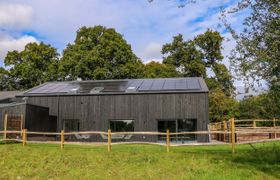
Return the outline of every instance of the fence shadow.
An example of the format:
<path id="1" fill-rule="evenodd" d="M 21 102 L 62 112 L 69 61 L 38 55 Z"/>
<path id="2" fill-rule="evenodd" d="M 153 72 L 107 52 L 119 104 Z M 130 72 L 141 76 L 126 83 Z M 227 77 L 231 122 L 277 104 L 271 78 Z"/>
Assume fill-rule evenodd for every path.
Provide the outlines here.
<path id="1" fill-rule="evenodd" d="M 269 147 L 264 145 L 258 146 L 252 145 L 252 148 L 249 150 L 239 150 L 235 155 L 228 159 L 230 161 L 233 163 L 248 166 L 252 168 L 252 169 L 256 169 L 263 172 L 267 174 L 273 175 L 275 178 L 280 179 L 280 145 L 278 145 L 274 143 L 273 146 L 269 146 Z"/>

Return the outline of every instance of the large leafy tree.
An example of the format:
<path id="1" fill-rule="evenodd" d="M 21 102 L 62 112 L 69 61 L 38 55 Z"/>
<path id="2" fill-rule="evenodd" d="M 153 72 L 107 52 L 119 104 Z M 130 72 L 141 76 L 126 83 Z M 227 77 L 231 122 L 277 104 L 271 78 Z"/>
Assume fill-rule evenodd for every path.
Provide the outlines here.
<path id="1" fill-rule="evenodd" d="M 5 69 L 2 67 L 0 67 L 0 91 L 4 91 L 11 90 L 15 89 L 15 87 L 13 87 L 13 83 L 11 83 L 9 75 L 9 71 Z"/>
<path id="2" fill-rule="evenodd" d="M 222 62 L 223 58 L 224 58 L 221 51 L 222 51 L 222 43 L 224 39 L 220 34 L 219 32 L 208 29 L 206 32 L 195 37 L 194 41 L 196 45 L 199 49 L 200 50 L 202 55 L 203 55 L 203 60 L 205 63 L 207 68 L 208 67 L 212 67 L 216 65 L 218 63 Z"/>
<path id="3" fill-rule="evenodd" d="M 268 84 L 270 89 L 267 93 L 255 98 L 253 97 L 244 101 L 242 108 L 246 109 L 251 104 L 258 104 L 260 105 L 252 109 L 258 109 L 258 113 L 248 114 L 249 117 L 256 116 L 276 117 L 280 115 L 280 100 L 279 102 L 280 94 L 279 92 L 280 88 L 280 13 L 280 1 L 276 0 L 240 0 L 240 3 L 235 7 L 223 13 L 227 14 L 239 12 L 245 9 L 249 11 L 250 14 L 245 19 L 243 23 L 244 26 L 242 32 L 235 31 L 230 24 L 227 23 L 226 16 L 223 20 L 237 42 L 236 46 L 232 53 L 231 60 L 232 63 L 239 75 L 249 82 L 249 84 L 253 85 L 261 80 L 265 80 Z M 252 112 L 251 108 L 248 108 L 248 112 Z"/>
<path id="4" fill-rule="evenodd" d="M 273 117 L 277 117 L 277 114 L 279 117 L 279 107 L 275 106 L 274 102 L 272 101 L 271 100 L 269 96 L 271 95 L 270 92 L 266 92 L 257 96 L 253 96 L 247 97 L 239 102 L 239 106 L 240 118 L 242 119 L 246 119 L 265 118 L 272 119 Z"/>
<path id="5" fill-rule="evenodd" d="M 176 70 L 175 66 L 172 65 L 159 63 L 159 62 L 151 61 L 150 63 L 146 64 L 145 65 L 144 76 L 147 78 L 161 78 L 176 77 L 180 76 L 178 72 Z"/>
<path id="6" fill-rule="evenodd" d="M 246 8 L 246 9 L 250 10 L 250 15 L 243 21 L 244 27 L 242 32 L 238 32 L 231 28 L 230 24 L 225 23 L 232 33 L 234 38 L 237 42 L 237 45 L 233 52 L 231 59 L 233 64 L 240 75 L 248 79 L 252 80 L 256 80 L 265 79 L 267 82 L 272 83 L 276 80 L 280 79 L 280 9 L 280 1 L 276 0 L 242 0 L 243 3 L 240 3 L 235 9 L 230 11 L 230 13 L 238 12 Z"/>
<path id="7" fill-rule="evenodd" d="M 204 62 L 202 61 L 203 55 L 196 47 L 194 42 L 190 40 L 191 41 L 185 41 L 182 34 L 173 37 L 173 41 L 164 45 L 163 46 L 162 50 L 162 54 L 166 56 L 163 59 L 163 63 L 173 65 L 185 76 L 191 77 L 200 76 L 206 77 L 206 70 Z"/>
<path id="8" fill-rule="evenodd" d="M 222 54 L 222 44 L 223 38 L 219 32 L 213 31 L 208 29 L 206 32 L 197 36 L 193 40 L 185 41 L 182 35 L 180 34 L 174 37 L 172 42 L 167 44 L 163 45 L 162 52 L 165 56 L 163 60 L 163 64 L 169 64 L 175 66 L 183 76 L 193 77 L 194 76 L 201 76 L 207 79 L 207 68 L 210 68 L 214 74 L 213 80 L 217 81 L 217 84 L 219 84 L 219 88 L 222 89 L 227 96 L 231 96 L 234 92 L 233 79 L 229 71 L 226 66 L 222 64 L 223 57 Z"/>
<path id="9" fill-rule="evenodd" d="M 206 67 L 211 69 L 214 73 L 215 74 L 214 78 L 218 83 L 225 94 L 225 95 L 229 96 L 233 94 L 235 89 L 233 83 L 233 78 L 230 72 L 224 64 L 222 64 L 223 57 L 222 52 L 223 46 L 222 48 L 222 43 L 224 39 L 220 34 L 219 32 L 210 30 L 208 30 L 203 34 L 201 34 L 197 36 L 194 40 L 197 46 L 203 55 L 203 63 L 204 61 Z"/>
<path id="10" fill-rule="evenodd" d="M 209 118 L 211 122 L 217 122 L 230 119 L 232 117 L 238 117 L 239 115 L 238 106 L 238 102 L 234 99 L 228 96 L 226 96 L 224 92 L 220 88 L 216 88 L 212 90 L 210 90 L 209 95 L 209 108 L 210 106 L 209 115 L 210 116 Z"/>
<path id="11" fill-rule="evenodd" d="M 101 26 L 97 26 L 93 27 L 83 27 L 78 30 L 74 44 L 68 44 L 67 48 L 63 51 L 63 55 L 59 68 L 60 73 L 64 80 L 74 80 L 80 78 L 84 80 L 95 79 L 111 79 L 134 78 L 143 77 L 143 65 L 141 61 L 136 56 L 133 52 L 130 45 L 123 39 L 122 35 L 118 33 L 112 28 L 108 28 Z"/>
<path id="12" fill-rule="evenodd" d="M 4 76 L 7 81 L 6 89 L 26 89 L 31 88 L 47 81 L 57 80 L 58 56 L 57 50 L 49 45 L 42 43 L 39 44 L 35 43 L 30 43 L 25 46 L 24 51 L 14 51 L 8 52 L 5 58 L 4 62 L 5 66 L 9 67 L 9 71 L 6 71 Z"/>
<path id="13" fill-rule="evenodd" d="M 172 42 L 168 43 L 163 46 L 162 52 L 165 56 L 163 62 L 163 63 L 167 65 L 171 65 L 175 66 L 181 75 L 186 76 L 201 76 L 205 78 L 208 86 L 210 90 L 209 96 L 210 114 L 210 121 L 219 121 L 224 120 L 237 115 L 238 109 L 237 103 L 232 97 L 235 89 L 233 85 L 233 78 L 230 72 L 224 64 L 222 64 L 223 57 L 222 54 L 222 46 L 223 38 L 217 31 L 207 30 L 206 32 L 195 37 L 194 39 L 186 41 L 184 40 L 182 35 L 180 34 L 174 37 Z M 207 69 L 208 69 L 213 73 L 206 75 Z"/>
<path id="14" fill-rule="evenodd" d="M 212 69 L 215 74 L 215 79 L 218 83 L 220 86 L 220 87 L 227 96 L 230 96 L 234 94 L 235 86 L 234 88 L 233 82 L 233 78 L 231 74 L 227 68 L 224 64 L 215 63 Z"/>

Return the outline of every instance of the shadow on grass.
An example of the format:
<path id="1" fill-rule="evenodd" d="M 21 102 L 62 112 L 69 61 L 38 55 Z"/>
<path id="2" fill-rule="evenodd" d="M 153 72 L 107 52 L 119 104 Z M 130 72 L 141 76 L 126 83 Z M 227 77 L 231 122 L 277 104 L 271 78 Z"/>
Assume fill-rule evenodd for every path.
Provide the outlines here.
<path id="1" fill-rule="evenodd" d="M 228 159 L 232 161 L 232 162 L 236 164 L 248 166 L 252 168 L 252 169 L 256 169 L 268 174 L 272 175 L 278 179 L 280 179 L 280 145 L 278 144 L 274 144 L 270 146 L 256 146 L 252 145 L 252 148 L 249 150 L 244 150 L 240 152 L 238 152 L 231 158 Z"/>
<path id="2" fill-rule="evenodd" d="M 0 145 L 13 144 L 20 144 L 20 142 L 14 141 L 0 141 Z"/>

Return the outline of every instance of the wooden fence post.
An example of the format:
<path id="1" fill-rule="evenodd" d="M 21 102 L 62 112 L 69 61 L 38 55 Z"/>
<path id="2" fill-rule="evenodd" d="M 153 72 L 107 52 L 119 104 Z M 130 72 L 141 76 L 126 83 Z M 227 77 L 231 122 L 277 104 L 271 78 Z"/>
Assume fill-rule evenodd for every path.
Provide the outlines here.
<path id="1" fill-rule="evenodd" d="M 276 139 L 277 138 L 276 127 L 276 120 L 277 119 L 273 118 L 273 122 L 274 132 L 274 138 Z"/>
<path id="2" fill-rule="evenodd" d="M 61 149 L 65 148 L 64 147 L 64 130 L 61 130 Z"/>
<path id="3" fill-rule="evenodd" d="M 23 115 L 21 113 L 21 138 L 23 135 Z"/>
<path id="4" fill-rule="evenodd" d="M 22 145 L 25 146 L 26 145 L 27 137 L 27 129 L 23 129 L 22 140 Z"/>
<path id="5" fill-rule="evenodd" d="M 224 143 L 226 140 L 226 123 L 227 122 L 223 121 L 223 132 L 224 130 L 223 138 Z"/>
<path id="6" fill-rule="evenodd" d="M 170 132 L 168 128 L 166 131 L 166 142 L 167 152 L 170 152 Z"/>
<path id="7" fill-rule="evenodd" d="M 235 153 L 235 127 L 234 118 L 231 118 L 231 133 L 232 147 L 232 153 Z"/>
<path id="8" fill-rule="evenodd" d="M 3 138 L 5 141 L 6 143 L 7 135 L 7 125 L 8 115 L 9 114 L 5 113 L 4 120 L 4 133 Z"/>
<path id="9" fill-rule="evenodd" d="M 108 152 L 111 152 L 111 131 L 112 130 L 108 129 L 108 136 L 107 134 L 108 140 Z"/>
<path id="10" fill-rule="evenodd" d="M 258 127 L 256 126 L 256 122 L 257 121 L 253 120 L 253 128 L 254 128 Z"/>

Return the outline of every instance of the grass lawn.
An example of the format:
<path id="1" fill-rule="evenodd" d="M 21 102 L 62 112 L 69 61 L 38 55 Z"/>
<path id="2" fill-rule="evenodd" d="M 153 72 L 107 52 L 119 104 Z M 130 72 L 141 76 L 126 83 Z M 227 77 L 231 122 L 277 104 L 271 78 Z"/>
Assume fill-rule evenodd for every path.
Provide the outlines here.
<path id="1" fill-rule="evenodd" d="M 108 154 L 106 146 L 88 146 L 66 145 L 64 150 L 60 150 L 59 145 L 39 144 L 28 144 L 25 148 L 20 144 L 0 144 L 0 179 L 101 179 L 280 179 L 280 142 L 254 144 L 252 148 L 250 145 L 238 145 L 236 149 L 237 153 L 232 156 L 230 146 L 226 145 L 212 146 L 197 146 L 171 147 L 171 152 L 167 154 L 164 146 L 148 145 L 116 145 L 112 146 L 112 152 Z"/>

